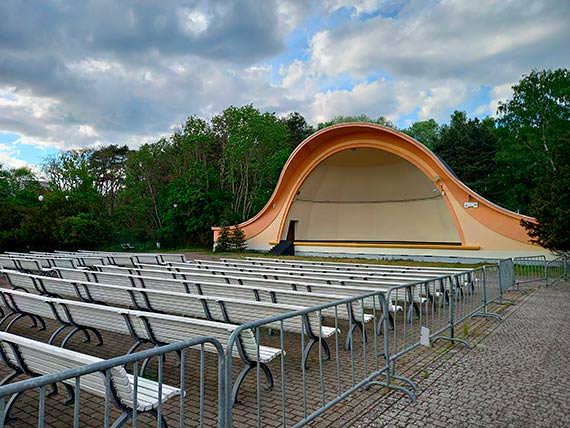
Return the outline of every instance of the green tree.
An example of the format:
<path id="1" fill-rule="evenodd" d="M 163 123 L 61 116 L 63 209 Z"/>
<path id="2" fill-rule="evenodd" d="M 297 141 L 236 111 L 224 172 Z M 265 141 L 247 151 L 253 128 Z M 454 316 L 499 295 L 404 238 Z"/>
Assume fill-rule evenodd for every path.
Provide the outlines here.
<path id="1" fill-rule="evenodd" d="M 251 105 L 240 107 L 230 107 L 212 119 L 212 127 L 221 148 L 219 161 L 220 183 L 220 191 L 232 193 L 231 218 L 226 218 L 228 223 L 238 223 L 249 218 L 263 207 L 271 195 L 276 184 L 282 168 L 290 153 L 289 142 L 289 131 L 286 125 L 276 117 L 274 113 L 261 113 Z"/>
<path id="2" fill-rule="evenodd" d="M 127 157 L 129 150 L 127 146 L 111 145 L 97 149 L 91 152 L 88 161 L 89 174 L 93 177 L 96 190 L 106 199 L 106 203 L 110 215 L 113 215 L 115 208 L 117 196 L 125 184 L 126 164 Z"/>
<path id="3" fill-rule="evenodd" d="M 289 130 L 290 139 L 289 137 L 290 147 L 291 152 L 303 141 L 315 132 L 314 127 L 310 125 L 302 115 L 296 112 L 293 112 L 284 117 L 280 119 L 287 127 Z"/>
<path id="4" fill-rule="evenodd" d="M 230 231 L 228 226 L 222 226 L 220 232 L 220 234 L 217 241 L 216 242 L 215 251 L 218 252 L 226 252 L 230 251 L 231 247 L 231 238 Z"/>
<path id="5" fill-rule="evenodd" d="M 318 128 L 319 130 L 330 126 L 343 123 L 356 122 L 361 122 L 372 123 L 387 127 L 394 129 L 398 129 L 394 123 L 383 116 L 379 116 L 376 120 L 371 118 L 365 114 L 359 114 L 361 115 L 349 116 L 345 116 L 339 115 L 328 121 L 318 124 Z"/>
<path id="6" fill-rule="evenodd" d="M 543 177 L 557 172 L 560 168 L 554 155 L 555 149 L 559 146 L 566 144 L 564 138 L 570 130 L 570 71 L 566 69 L 553 70 L 534 70 L 528 75 L 524 76 L 518 84 L 513 85 L 513 97 L 498 106 L 498 125 L 500 140 L 500 149 L 497 156 L 498 166 L 497 170 L 504 190 L 503 201 L 509 208 L 529 213 L 533 193 Z"/>
<path id="7" fill-rule="evenodd" d="M 163 223 L 160 232 L 162 238 L 168 245 L 211 245 L 211 226 L 218 223 L 224 216 L 228 215 L 226 207 L 231 204 L 231 194 L 220 190 L 220 180 L 217 164 L 219 153 L 219 145 L 209 124 L 200 118 L 190 117 L 182 128 L 173 134 L 169 140 L 170 144 L 167 150 L 171 159 L 170 179 L 165 191 L 168 201 Z"/>
<path id="8" fill-rule="evenodd" d="M 39 209 L 41 205 L 38 196 L 45 192 L 34 173 L 29 168 L 18 168 L 6 169 L 0 164 L 0 251 L 24 251 L 29 249 L 30 241 L 40 239 L 46 233 L 46 229 L 39 228 L 39 234 L 35 236 L 29 235 L 27 225 L 44 220 L 47 228 L 49 225 L 46 220 L 41 217 Z"/>
<path id="9" fill-rule="evenodd" d="M 404 133 L 410 136 L 427 147 L 432 150 L 438 145 L 441 135 L 441 126 L 433 119 L 415 122 L 410 127 L 400 130 Z"/>
<path id="10" fill-rule="evenodd" d="M 498 143 L 495 131 L 493 119 L 468 119 L 465 112 L 455 111 L 451 116 L 450 123 L 441 127 L 441 135 L 434 147 L 434 152 L 444 160 L 452 169 L 455 174 L 469 187 L 478 193 L 494 201 L 497 192 L 497 187 L 494 176 L 495 166 L 495 158 Z"/>
<path id="11" fill-rule="evenodd" d="M 547 168 L 547 173 L 541 178 L 539 183 L 533 192 L 530 207 L 530 214 L 536 218 L 539 223 L 523 221 L 521 223 L 528 231 L 531 241 L 555 252 L 570 252 L 570 134 L 559 143 L 552 146 L 551 153 L 556 169 Z"/>
<path id="12" fill-rule="evenodd" d="M 94 178 L 90 173 L 89 162 L 90 157 L 93 151 L 92 149 L 86 149 L 84 150 L 70 150 L 60 152 L 56 155 L 48 157 L 44 162 L 42 166 L 42 170 L 48 177 L 50 187 L 53 191 L 68 192 L 73 192 L 77 191 L 81 192 L 88 191 L 93 188 Z"/>
<path id="13" fill-rule="evenodd" d="M 237 224 L 230 230 L 230 246 L 233 251 L 243 252 L 247 249 L 246 238 L 245 234 L 241 228 Z"/>
<path id="14" fill-rule="evenodd" d="M 168 196 L 166 190 L 168 183 L 172 180 L 171 167 L 172 157 L 170 156 L 169 143 L 167 139 L 161 139 L 155 143 L 142 145 L 138 150 L 129 153 L 126 163 L 125 178 L 125 186 L 118 196 L 117 201 L 115 224 L 119 232 L 119 240 L 124 241 L 146 242 L 150 241 L 154 242 L 159 240 L 159 231 L 163 226 L 164 212 L 168 205 Z"/>

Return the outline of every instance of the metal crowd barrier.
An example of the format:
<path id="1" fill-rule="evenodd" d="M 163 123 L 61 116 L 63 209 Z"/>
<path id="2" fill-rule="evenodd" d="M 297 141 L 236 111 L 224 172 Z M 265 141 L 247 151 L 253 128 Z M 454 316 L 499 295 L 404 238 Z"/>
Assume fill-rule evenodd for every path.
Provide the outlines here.
<path id="1" fill-rule="evenodd" d="M 522 284 L 537 283 L 540 285 L 547 283 L 547 263 L 546 256 L 542 255 L 536 256 L 516 257 L 513 259 L 516 282 L 517 287 Z"/>
<path id="2" fill-rule="evenodd" d="M 557 258 L 546 263 L 546 285 L 549 286 L 554 285 L 562 280 L 568 280 L 570 272 L 570 256 L 564 255 Z"/>
<path id="3" fill-rule="evenodd" d="M 513 259 L 500 260 L 496 265 L 488 265 L 468 271 L 369 293 L 245 324 L 235 330 L 224 349 L 215 339 L 197 339 L 113 359 L 72 373 L 65 372 L 0 387 L 0 407 L 5 395 L 33 388 L 40 388 L 40 416 L 44 413 L 45 387 L 55 382 L 98 370 L 107 370 L 119 364 L 131 364 L 151 356 L 163 355 L 167 352 L 180 351 L 183 361 L 187 346 L 201 346 L 199 374 L 199 425 L 204 425 L 204 345 L 213 343 L 218 352 L 218 407 L 217 423 L 219 427 L 230 427 L 235 423 L 253 423 L 257 426 L 276 425 L 298 427 L 308 424 L 355 391 L 376 385 L 403 392 L 414 402 L 417 387 L 412 380 L 397 373 L 397 364 L 401 357 L 418 348 L 438 340 L 447 340 L 469 345 L 465 336 L 457 336 L 456 329 L 467 319 L 478 315 L 502 319 L 498 314 L 489 311 L 489 303 L 506 303 L 504 293 L 516 288 L 515 273 L 529 274 L 524 277 L 539 282 L 545 276 L 552 283 L 568 277 L 568 258 L 560 258 L 542 265 L 542 258 L 518 258 L 517 268 Z M 269 348 L 280 351 L 264 365 L 253 363 L 249 370 L 252 376 L 247 376 L 232 364 L 235 352 L 245 352 L 241 334 L 248 330 L 253 334 L 256 349 L 246 351 L 258 357 L 250 360 L 262 361 Z M 285 325 L 298 320 L 303 324 L 300 334 L 285 330 Z M 178 411 L 180 426 L 184 426 L 184 404 L 182 398 Z M 180 364 L 180 388 L 184 388 L 184 364 Z M 367 322 L 363 308 L 376 316 Z M 159 357 L 159 381 L 162 382 L 162 363 Z M 238 397 L 234 394 L 240 385 Z M 234 398 L 240 399 L 235 407 Z M 315 318 L 320 325 L 314 325 Z M 74 415 L 80 411 L 74 408 Z"/>
<path id="4" fill-rule="evenodd" d="M 173 419 L 176 418 L 180 428 L 187 426 L 192 419 L 192 426 L 205 426 L 205 364 L 206 358 L 211 358 L 211 350 L 205 351 L 205 347 L 215 347 L 217 354 L 217 393 L 217 425 L 221 428 L 226 426 L 225 381 L 225 363 L 223 347 L 217 339 L 208 337 L 200 337 L 106 360 L 76 368 L 0 386 L 0 417 L 4 415 L 6 407 L 6 398 L 13 394 L 39 390 L 39 398 L 37 427 L 44 428 L 46 411 L 51 416 L 57 413 L 46 408 L 47 387 L 68 379 L 74 379 L 75 389 L 73 399 L 73 410 L 69 412 L 73 414 L 73 428 L 81 427 L 86 421 L 81 422 L 81 406 L 82 401 L 81 377 L 88 374 L 98 372 L 104 373 L 107 379 L 107 389 L 102 410 L 103 414 L 100 426 L 110 427 L 110 415 L 114 408 L 111 404 L 113 397 L 110 388 L 111 371 L 113 367 L 128 365 L 133 368 L 131 372 L 136 379 L 140 374 L 140 366 L 145 360 L 157 357 L 155 381 L 160 385 L 167 384 L 186 392 L 178 398 L 174 397 L 168 402 L 168 408 L 163 407 L 163 403 L 159 401 L 156 411 L 158 415 L 157 424 L 162 414 L 167 418 L 170 426 L 173 426 Z M 138 382 L 134 383 L 135 404 L 130 426 L 136 428 L 139 423 L 136 402 Z M 192 378 L 192 372 L 186 365 L 192 359 L 193 366 L 200 368 L 196 379 Z M 167 353 L 172 361 L 178 361 L 177 367 L 165 367 Z M 88 418 L 93 418 L 93 406 L 88 406 Z M 191 394 L 197 402 L 189 402 Z M 189 355 L 190 347 L 193 355 Z M 3 417 L 0 422 L 3 427 Z M 177 405 L 171 405 L 177 401 Z"/>
<path id="5" fill-rule="evenodd" d="M 498 315 L 488 311 L 488 304 L 500 296 L 498 280 L 488 291 L 486 285 L 486 272 L 483 267 L 466 272 L 410 285 L 404 285 L 391 288 L 386 297 L 387 301 L 399 301 L 403 308 L 403 316 L 394 318 L 388 349 L 392 372 L 396 372 L 395 368 L 397 359 L 422 345 L 430 345 L 432 341 L 447 340 L 464 344 L 470 346 L 464 338 L 458 338 L 455 332 L 456 327 L 469 318 L 476 316 L 485 316 L 501 319 Z"/>
<path id="6" fill-rule="evenodd" d="M 413 398 L 413 393 L 407 388 L 391 383 L 386 347 L 388 336 L 389 305 L 382 290 L 340 300 L 335 302 L 245 324 L 235 330 L 229 340 L 226 352 L 226 390 L 228 407 L 226 417 L 228 427 L 243 413 L 257 415 L 257 426 L 265 426 L 280 421 L 282 426 L 298 427 L 309 423 L 356 390 L 374 384 L 406 393 Z M 249 384 L 244 383 L 238 405 L 232 408 L 232 391 L 237 381 L 232 379 L 232 349 L 238 345 L 240 331 L 252 330 L 257 341 L 281 350 L 281 354 L 271 365 L 273 381 L 272 391 L 265 391 L 263 384 L 267 378 L 258 364 L 254 369 L 256 374 L 249 379 Z M 312 331 L 318 338 L 314 351 L 308 359 L 306 368 L 302 356 L 309 339 L 307 334 L 294 334 L 285 331 L 283 324 L 296 317 L 302 318 L 304 329 L 309 329 L 306 318 L 316 314 L 322 326 L 332 327 L 336 331 L 327 338 L 318 332 Z M 341 311 L 352 311 L 354 307 L 363 305 L 372 301 L 372 312 L 377 316 L 369 322 L 365 333 L 357 333 L 352 336 L 351 346 L 347 350 L 343 345 L 347 334 L 352 334 L 354 321 L 340 316 Z M 364 312 L 359 312 L 360 316 L 356 315 L 356 320 L 364 323 Z M 260 345 L 256 353 L 261 354 Z M 268 330 L 272 331 L 273 335 L 268 335 Z"/>

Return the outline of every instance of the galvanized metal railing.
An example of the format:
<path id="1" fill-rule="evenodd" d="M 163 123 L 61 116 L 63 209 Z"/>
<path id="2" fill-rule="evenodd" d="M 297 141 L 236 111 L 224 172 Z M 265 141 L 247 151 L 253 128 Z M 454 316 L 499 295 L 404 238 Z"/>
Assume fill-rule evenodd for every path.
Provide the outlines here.
<path id="1" fill-rule="evenodd" d="M 549 285 L 568 277 L 569 259 L 563 257 L 541 265 L 542 258 L 519 258 L 518 268 L 512 259 L 501 260 L 497 264 L 405 285 L 400 285 L 245 324 L 235 329 L 225 347 L 214 339 L 196 339 L 109 360 L 77 371 L 60 373 L 0 387 L 0 407 L 8 394 L 29 389 L 40 389 L 40 415 L 44 414 L 46 386 L 61 380 L 74 378 L 98 370 L 108 370 L 115 365 L 132 364 L 136 374 L 139 361 L 179 350 L 181 357 L 180 388 L 184 389 L 184 362 L 188 346 L 200 347 L 199 364 L 200 381 L 197 394 L 198 424 L 204 425 L 204 354 L 204 346 L 214 345 L 218 353 L 218 405 L 217 426 L 226 428 L 240 422 L 258 426 L 275 425 L 298 427 L 308 424 L 357 390 L 377 385 L 402 392 L 414 401 L 417 387 L 413 380 L 403 376 L 397 369 L 404 355 L 438 340 L 446 340 L 470 346 L 465 335 L 457 335 L 456 328 L 473 316 L 501 317 L 488 309 L 491 303 L 502 304 L 509 301 L 505 297 L 506 292 L 515 289 L 519 272 L 535 275 L 522 277 L 523 281 L 540 283 L 545 277 Z M 236 352 L 246 352 L 243 339 L 249 333 L 255 348 L 247 350 L 253 376 L 248 376 L 232 363 Z M 296 334 L 285 327 L 296 317 L 302 324 L 302 331 Z M 180 426 L 184 426 L 185 408 L 182 397 L 177 414 Z M 158 376 L 161 383 L 164 370 L 158 358 Z M 265 360 L 269 348 L 280 351 Z M 238 406 L 234 401 L 240 384 Z M 79 415 L 79 409 L 74 409 L 74 415 Z M 271 384 L 271 392 L 265 389 Z"/>
<path id="2" fill-rule="evenodd" d="M 524 284 L 536 283 L 539 285 L 547 285 L 547 263 L 546 256 L 542 255 L 538 255 L 536 256 L 516 257 L 513 259 L 515 275 L 515 283 L 517 288 Z"/>
<path id="3" fill-rule="evenodd" d="M 410 285 L 403 285 L 391 288 L 386 297 L 387 301 L 399 301 L 403 308 L 403 315 L 394 319 L 388 349 L 392 370 L 394 374 L 397 359 L 422 345 L 430 346 L 430 341 L 445 340 L 462 343 L 469 346 L 468 342 L 463 338 L 457 337 L 455 331 L 457 326 L 467 319 L 476 316 L 487 316 L 501 319 L 498 315 L 488 311 L 488 300 L 486 284 L 486 273 L 484 267 L 434 280 L 424 281 Z M 490 296 L 493 300 L 500 294 L 496 285 L 490 289 Z"/>
<path id="4" fill-rule="evenodd" d="M 133 428 L 138 427 L 137 395 L 140 366 L 144 360 L 157 357 L 156 383 L 158 381 L 160 391 L 166 376 L 168 376 L 168 384 L 173 385 L 173 379 L 178 378 L 175 386 L 186 393 L 180 395 L 178 405 L 168 407 L 172 414 L 166 415 L 160 399 L 157 408 L 157 424 L 160 425 L 160 415 L 168 416 L 171 427 L 175 416 L 180 428 L 187 426 L 188 408 L 188 400 L 191 394 L 197 396 L 197 402 L 192 404 L 192 419 L 197 426 L 205 426 L 205 369 L 206 353 L 211 354 L 212 350 L 205 351 L 205 347 L 214 347 L 217 353 L 217 381 L 218 385 L 217 404 L 217 424 L 219 428 L 226 427 L 225 361 L 223 347 L 217 339 L 208 337 L 200 337 L 102 361 L 76 368 L 0 386 L 0 416 L 4 416 L 7 397 L 32 390 L 39 390 L 39 402 L 37 426 L 42 428 L 45 424 L 47 387 L 66 380 L 73 379 L 74 390 L 73 403 L 73 428 L 84 425 L 81 421 L 81 397 L 86 394 L 81 391 L 81 378 L 87 374 L 101 372 L 107 379 L 107 388 L 102 411 L 101 426 L 108 428 L 110 424 L 111 403 L 113 399 L 110 383 L 112 367 L 131 365 L 134 379 L 134 409 L 131 421 Z M 186 365 L 190 358 L 189 352 L 193 352 L 192 359 L 197 359 L 196 365 L 199 369 L 199 375 L 195 382 L 187 382 L 188 371 Z M 170 366 L 166 374 L 165 357 L 168 353 L 178 358 L 178 375 L 174 375 L 175 370 Z M 93 416 L 91 407 L 89 417 Z"/>
<path id="5" fill-rule="evenodd" d="M 228 404 L 226 422 L 229 426 L 243 414 L 256 414 L 258 427 L 266 426 L 269 418 L 273 424 L 278 419 L 282 426 L 300 427 L 312 421 L 336 404 L 357 390 L 374 384 L 401 391 L 413 398 L 413 393 L 407 388 L 395 385 L 391 381 L 386 346 L 388 339 L 390 301 L 386 301 L 383 290 L 341 300 L 306 309 L 245 324 L 236 329 L 230 338 L 226 351 L 226 391 Z M 239 406 L 232 407 L 232 390 L 234 385 L 232 363 L 232 349 L 239 345 L 240 334 L 246 330 L 251 330 L 256 338 L 257 343 L 264 343 L 281 350 L 280 356 L 271 364 L 274 375 L 272 391 L 263 391 L 262 369 L 258 364 L 255 368 L 255 375 L 243 384 Z M 320 327 L 334 328 L 334 333 L 326 338 L 322 333 L 313 331 L 318 336 L 317 349 L 307 361 L 307 368 L 301 356 L 308 341 L 308 334 L 293 334 L 284 330 L 284 322 L 295 317 L 302 318 L 306 331 L 311 328 L 306 321 L 307 317 L 316 313 L 320 322 Z M 366 333 L 353 335 L 354 321 L 340 316 L 341 311 L 353 311 L 355 307 L 363 307 L 365 302 L 373 300 L 372 311 L 376 316 L 369 323 Z M 364 312 L 359 311 L 355 319 L 364 326 L 366 320 Z M 342 346 L 348 334 L 352 335 L 349 350 Z M 268 325 L 274 326 L 277 322 L 281 328 L 272 328 L 273 336 L 267 335 Z M 262 346 L 258 345 L 257 355 L 262 356 Z"/>
<path id="6" fill-rule="evenodd" d="M 570 256 L 566 255 L 563 255 L 553 260 L 548 261 L 546 265 L 546 285 L 549 286 L 555 285 L 557 283 L 562 280 L 568 280 L 570 272 Z"/>

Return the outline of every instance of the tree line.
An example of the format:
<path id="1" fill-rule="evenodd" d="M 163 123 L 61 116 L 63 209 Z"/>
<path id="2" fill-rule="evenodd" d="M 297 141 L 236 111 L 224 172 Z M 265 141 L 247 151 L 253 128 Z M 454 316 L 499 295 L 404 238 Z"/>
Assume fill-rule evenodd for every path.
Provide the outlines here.
<path id="1" fill-rule="evenodd" d="M 100 148 L 64 151 L 46 159 L 41 168 L 46 180 L 41 180 L 28 168 L 0 168 L 0 251 L 93 248 L 112 248 L 128 242 L 136 246 L 160 244 L 169 248 L 186 248 L 194 246 L 211 246 L 211 225 L 233 225 L 252 217 L 265 205 L 273 191 L 285 162 L 295 148 L 316 130 L 342 122 L 363 121 L 399 129 L 384 117 L 373 119 L 366 116 L 338 116 L 313 128 L 299 112 L 280 117 L 273 113 L 259 111 L 252 105 L 228 108 L 208 121 L 193 115 L 168 137 L 130 150 L 127 146 L 111 145 Z M 416 122 L 400 130 L 424 144 L 445 162 L 457 177 L 479 194 L 508 209 L 537 217 L 539 224 L 526 224 L 534 241 L 552 250 L 566 251 L 570 249 L 570 119 L 570 71 L 566 69 L 534 70 L 513 87 L 513 96 L 499 106 L 496 118 L 469 118 L 465 112 L 455 111 L 447 124 L 439 124 L 433 119 Z"/>

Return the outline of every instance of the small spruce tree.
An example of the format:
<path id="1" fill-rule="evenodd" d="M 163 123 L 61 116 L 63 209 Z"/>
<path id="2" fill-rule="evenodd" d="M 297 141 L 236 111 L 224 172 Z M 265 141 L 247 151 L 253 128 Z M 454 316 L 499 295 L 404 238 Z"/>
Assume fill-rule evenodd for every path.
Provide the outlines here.
<path id="1" fill-rule="evenodd" d="M 231 230 L 230 240 L 231 250 L 239 252 L 244 252 L 247 248 L 245 233 L 237 225 Z"/>
<path id="2" fill-rule="evenodd" d="M 232 242 L 232 237 L 228 226 L 222 226 L 218 239 L 215 246 L 215 252 L 227 252 L 231 250 Z"/>

